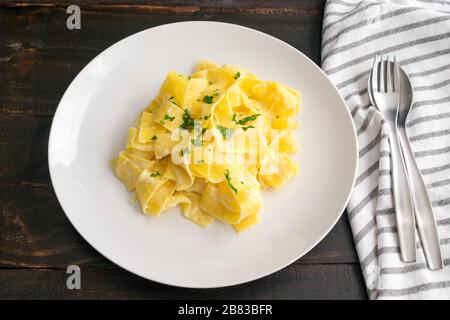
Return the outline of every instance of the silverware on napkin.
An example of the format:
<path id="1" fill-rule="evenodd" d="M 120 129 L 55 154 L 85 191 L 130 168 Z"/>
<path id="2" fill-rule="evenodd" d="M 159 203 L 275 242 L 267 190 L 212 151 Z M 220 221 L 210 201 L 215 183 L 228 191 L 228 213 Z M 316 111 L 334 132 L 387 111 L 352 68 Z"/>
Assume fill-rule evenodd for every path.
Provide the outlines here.
<path id="1" fill-rule="evenodd" d="M 429 269 L 433 270 L 442 269 L 443 265 L 440 248 L 439 238 L 430 200 L 427 191 L 423 178 L 414 156 L 406 130 L 406 119 L 412 105 L 413 93 L 411 83 L 407 74 L 399 67 L 399 73 L 401 84 L 401 94 L 397 124 L 397 128 L 402 151 L 403 158 L 405 162 L 409 178 L 409 183 L 414 205 L 415 218 L 422 246 L 427 263 Z"/>
<path id="2" fill-rule="evenodd" d="M 389 59 L 389 55 L 385 61 L 382 56 L 376 56 L 374 62 L 369 84 L 369 90 L 371 92 L 375 107 L 380 111 L 388 125 L 388 133 L 391 152 L 391 170 L 392 186 L 400 250 L 402 260 L 406 262 L 414 262 L 416 258 L 415 225 L 413 207 L 406 169 L 402 156 L 397 131 L 397 125 L 398 109 L 400 98 L 400 86 L 398 66 L 395 60 L 392 63 Z"/>
<path id="3" fill-rule="evenodd" d="M 406 120 L 413 101 L 413 92 L 411 83 L 409 77 L 400 66 L 390 65 L 393 63 L 387 63 L 388 68 L 397 68 L 398 72 L 400 97 L 398 114 L 396 123 L 398 136 L 401 147 L 401 153 L 407 169 L 409 185 L 414 207 L 414 212 L 422 246 L 427 263 L 429 269 L 434 270 L 442 269 L 443 265 L 436 225 L 431 205 L 423 178 L 421 174 L 414 156 L 406 130 Z M 371 102 L 375 107 L 377 102 L 373 100 L 372 73 L 369 77 L 368 91 Z"/>

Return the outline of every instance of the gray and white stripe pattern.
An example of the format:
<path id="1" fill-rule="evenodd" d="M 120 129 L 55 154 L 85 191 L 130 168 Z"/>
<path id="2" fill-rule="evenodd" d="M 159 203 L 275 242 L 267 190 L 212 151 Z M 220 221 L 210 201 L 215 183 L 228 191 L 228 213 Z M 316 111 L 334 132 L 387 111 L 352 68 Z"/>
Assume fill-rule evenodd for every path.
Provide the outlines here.
<path id="1" fill-rule="evenodd" d="M 328 0 L 324 13 L 322 48 L 322 67 L 340 91 L 345 100 L 352 115 L 358 135 L 359 151 L 359 164 L 354 190 L 347 208 L 355 243 L 370 299 L 450 299 L 450 0 Z M 407 129 L 418 164 L 423 174 L 432 203 L 442 248 L 445 268 L 439 271 L 431 271 L 427 269 L 421 246 L 417 242 L 417 262 L 407 264 L 400 260 L 391 187 L 389 146 L 386 126 L 381 116 L 370 104 L 366 90 L 368 74 L 375 54 L 395 54 L 401 65 L 410 76 L 415 92 L 413 107 L 408 118 Z"/>

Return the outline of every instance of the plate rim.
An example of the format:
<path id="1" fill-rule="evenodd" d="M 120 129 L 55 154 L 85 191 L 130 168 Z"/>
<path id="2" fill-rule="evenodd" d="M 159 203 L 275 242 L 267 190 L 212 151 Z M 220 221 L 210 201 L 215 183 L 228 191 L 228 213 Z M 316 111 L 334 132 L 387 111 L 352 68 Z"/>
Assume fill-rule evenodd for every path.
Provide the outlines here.
<path id="1" fill-rule="evenodd" d="M 313 61 L 307 56 L 299 50 L 288 43 L 276 37 L 259 30 L 238 24 L 219 21 L 211 21 L 194 20 L 190 21 L 182 21 L 158 25 L 153 27 L 147 28 L 129 35 L 112 44 L 100 52 L 85 65 L 77 74 L 67 87 L 59 102 L 54 114 L 51 125 L 47 147 L 47 159 L 51 184 L 59 204 L 68 220 L 80 236 L 96 251 L 114 264 L 127 271 L 144 279 L 170 286 L 182 288 L 199 289 L 209 289 L 229 287 L 249 283 L 275 273 L 287 267 L 308 253 L 322 241 L 331 231 L 342 216 L 350 199 L 355 184 L 358 165 L 358 143 L 355 126 L 350 112 L 347 107 L 342 95 L 325 72 Z M 65 99 L 74 84 L 85 70 L 95 63 L 99 57 L 111 50 L 116 46 L 125 41 L 151 30 L 165 28 L 184 24 L 214 24 L 243 29 L 248 32 L 253 32 L 280 43 L 300 55 L 314 67 L 331 85 L 337 94 L 344 107 L 345 114 L 351 125 L 352 138 L 355 151 L 353 155 L 354 165 L 351 187 L 348 192 L 345 200 L 334 220 L 318 239 L 304 249 L 302 253 L 298 255 L 268 272 L 258 273 L 244 281 L 230 281 L 226 284 L 220 285 L 193 285 L 179 284 L 168 281 L 164 281 L 153 279 L 129 267 L 125 267 L 115 259 L 102 252 L 90 241 L 85 236 L 77 227 L 72 220 L 61 200 L 63 196 L 58 193 L 54 182 L 56 179 L 52 170 L 50 151 L 53 139 L 55 123 L 61 110 L 60 106 Z"/>

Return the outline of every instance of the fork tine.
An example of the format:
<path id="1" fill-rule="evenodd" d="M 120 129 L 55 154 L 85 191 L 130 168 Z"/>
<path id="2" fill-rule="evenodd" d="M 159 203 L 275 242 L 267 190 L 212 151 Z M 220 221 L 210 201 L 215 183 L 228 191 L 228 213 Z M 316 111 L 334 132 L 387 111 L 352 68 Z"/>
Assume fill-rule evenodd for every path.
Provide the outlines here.
<path id="1" fill-rule="evenodd" d="M 379 56 L 375 55 L 374 59 L 371 76 L 372 78 L 371 77 L 372 90 L 375 91 L 379 92 L 380 91 L 379 88 Z"/>
<path id="2" fill-rule="evenodd" d="M 400 81 L 399 66 L 396 60 L 396 58 L 394 54 L 393 67 L 393 76 L 394 80 L 393 83 L 393 88 L 394 92 L 400 92 Z"/>
<path id="3" fill-rule="evenodd" d="M 388 93 L 394 91 L 394 83 L 393 70 L 392 65 L 393 67 L 393 61 L 391 64 L 391 60 L 389 55 L 388 54 L 386 61 L 386 88 Z"/>
<path id="4" fill-rule="evenodd" d="M 386 78 L 385 65 L 384 61 L 383 56 L 380 56 L 380 65 L 379 84 L 379 92 L 381 92 L 385 93 L 386 91 Z"/>

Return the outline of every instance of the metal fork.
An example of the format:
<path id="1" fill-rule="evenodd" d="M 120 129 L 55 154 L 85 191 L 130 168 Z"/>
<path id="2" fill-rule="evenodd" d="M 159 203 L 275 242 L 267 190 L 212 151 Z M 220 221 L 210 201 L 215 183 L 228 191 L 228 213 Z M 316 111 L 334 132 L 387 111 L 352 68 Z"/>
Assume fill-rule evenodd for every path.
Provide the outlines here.
<path id="1" fill-rule="evenodd" d="M 412 262 L 416 260 L 415 226 L 413 206 L 405 165 L 401 153 L 397 131 L 397 125 L 398 109 L 400 98 L 400 82 L 398 66 L 395 57 L 392 62 L 388 57 L 384 60 L 382 56 L 375 56 L 372 72 L 372 80 L 373 98 L 375 102 L 375 106 L 383 116 L 387 123 L 389 128 L 388 133 L 390 147 L 392 188 L 393 192 L 396 218 L 401 256 L 402 260 L 406 262 Z"/>

